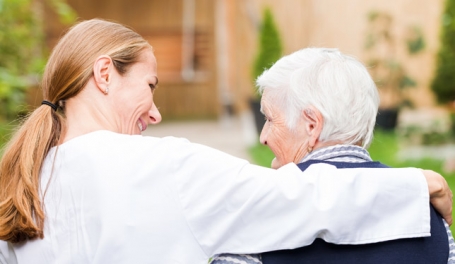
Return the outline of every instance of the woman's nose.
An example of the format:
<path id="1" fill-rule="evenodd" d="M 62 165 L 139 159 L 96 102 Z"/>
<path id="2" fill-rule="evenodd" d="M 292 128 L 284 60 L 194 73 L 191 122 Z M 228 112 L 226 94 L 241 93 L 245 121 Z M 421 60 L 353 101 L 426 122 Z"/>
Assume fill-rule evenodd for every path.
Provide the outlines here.
<path id="1" fill-rule="evenodd" d="M 149 111 L 149 115 L 151 124 L 157 124 L 161 122 L 162 118 L 160 113 L 158 109 L 154 103 L 153 104 L 150 110 Z"/>
<path id="2" fill-rule="evenodd" d="M 261 131 L 260 138 L 260 143 L 264 145 L 267 145 L 267 136 L 265 125 L 264 126 Z"/>

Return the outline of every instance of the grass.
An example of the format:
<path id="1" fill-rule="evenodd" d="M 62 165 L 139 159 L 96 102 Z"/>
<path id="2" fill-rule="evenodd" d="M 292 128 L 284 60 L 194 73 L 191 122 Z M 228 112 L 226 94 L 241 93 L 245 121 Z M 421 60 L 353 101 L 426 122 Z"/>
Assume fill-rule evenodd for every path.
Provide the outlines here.
<path id="1" fill-rule="evenodd" d="M 426 158 L 417 160 L 398 160 L 397 156 L 399 148 L 399 140 L 396 134 L 392 132 L 379 131 L 375 131 L 375 136 L 373 142 L 368 150 L 373 160 L 380 161 L 385 164 L 392 167 L 414 167 L 433 170 L 443 175 L 448 183 L 452 191 L 455 190 L 455 172 L 443 172 L 443 161 L 439 160 Z M 248 150 L 254 162 L 255 163 L 262 166 L 270 167 L 274 155 L 268 147 L 258 144 Z M 455 233 L 455 225 L 451 225 L 452 232 Z"/>

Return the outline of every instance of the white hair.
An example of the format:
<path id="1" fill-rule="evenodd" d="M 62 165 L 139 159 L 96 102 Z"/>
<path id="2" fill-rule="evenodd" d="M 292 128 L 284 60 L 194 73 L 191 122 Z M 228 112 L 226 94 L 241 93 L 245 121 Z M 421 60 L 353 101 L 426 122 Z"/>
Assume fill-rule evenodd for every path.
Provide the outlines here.
<path id="1" fill-rule="evenodd" d="M 263 72 L 256 80 L 260 95 L 267 89 L 268 96 L 273 96 L 273 102 L 284 111 L 288 128 L 295 131 L 297 122 L 303 112 L 313 107 L 320 111 L 324 119 L 323 129 L 319 138 L 320 141 L 338 141 L 348 144 L 356 144 L 361 143 L 363 147 L 368 147 L 372 139 L 379 102 L 379 95 L 375 84 L 364 65 L 352 57 L 344 55 L 336 49 L 314 48 L 306 48 L 283 57 L 274 64 L 270 69 Z"/>

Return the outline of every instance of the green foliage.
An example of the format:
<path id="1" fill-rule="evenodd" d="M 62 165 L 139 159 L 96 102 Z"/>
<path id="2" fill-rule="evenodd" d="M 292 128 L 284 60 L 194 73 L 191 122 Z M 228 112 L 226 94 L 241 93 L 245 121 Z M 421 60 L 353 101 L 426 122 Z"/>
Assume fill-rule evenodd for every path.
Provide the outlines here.
<path id="1" fill-rule="evenodd" d="M 28 88 L 38 83 L 45 64 L 45 47 L 43 23 L 43 13 L 42 2 L 33 0 L 0 0 L 0 120 L 13 119 L 19 114 L 27 111 L 25 104 L 25 95 Z M 62 0 L 47 0 L 47 2 L 59 15 L 61 21 L 72 22 L 75 20 L 75 12 Z"/>
<path id="2" fill-rule="evenodd" d="M 271 163 L 274 157 L 275 157 L 272 151 L 268 147 L 259 143 L 251 147 L 250 147 L 248 151 L 251 156 L 254 163 L 261 166 L 267 167 L 271 167 Z"/>
<path id="3" fill-rule="evenodd" d="M 281 57 L 282 53 L 282 46 L 280 36 L 271 11 L 269 8 L 265 8 L 263 16 L 263 21 L 261 26 L 260 31 L 259 51 L 255 60 L 253 70 L 253 76 L 254 80 L 266 69 L 270 67 Z"/>
<path id="4" fill-rule="evenodd" d="M 41 44 L 43 41 L 42 24 L 34 13 L 34 7 L 30 0 L 1 0 L 0 19 L 0 67 L 7 69 L 12 74 L 17 74 L 22 75 L 30 72 L 36 57 L 42 54 Z"/>
<path id="5" fill-rule="evenodd" d="M 2 119 L 11 120 L 17 117 L 17 113 L 25 112 L 24 106 L 26 87 L 26 83 L 24 79 L 12 74 L 4 68 L 0 68 L 0 114 Z"/>
<path id="6" fill-rule="evenodd" d="M 51 6 L 57 14 L 61 23 L 68 25 L 73 23 L 75 22 L 77 18 L 77 13 L 64 1 L 66 0 L 47 0 Z"/>
<path id="7" fill-rule="evenodd" d="M 436 120 L 431 123 L 431 126 L 425 127 L 416 124 L 407 126 L 400 127 L 397 131 L 403 145 L 419 145 L 428 146 L 443 145 L 453 143 L 454 139 L 453 130 L 447 130 L 444 124 Z"/>
<path id="8" fill-rule="evenodd" d="M 416 81 L 408 74 L 406 69 L 395 52 L 402 44 L 397 40 L 397 36 L 393 34 L 393 19 L 389 14 L 372 10 L 367 16 L 369 29 L 365 41 L 365 48 L 368 52 L 368 64 L 371 69 L 371 73 L 376 82 L 378 89 L 382 90 L 384 94 L 392 95 L 393 100 L 386 105 L 381 106 L 385 108 L 398 108 L 407 106 L 412 107 L 413 105 L 405 92 L 405 89 L 417 86 Z M 416 26 L 407 27 L 409 33 L 405 43 L 407 46 L 409 54 L 413 55 L 423 50 L 425 46 L 425 42 L 420 28 Z"/>
<path id="9" fill-rule="evenodd" d="M 0 5 L 0 100 L 1 104 L 0 109 L 0 119 L 7 119 L 14 118 L 24 103 L 26 87 L 25 77 L 34 73 L 38 73 L 37 65 L 39 61 L 42 61 L 43 47 L 43 35 L 42 24 L 39 18 L 34 12 L 36 7 L 31 0 L 1 0 Z"/>
<path id="10" fill-rule="evenodd" d="M 441 44 L 439 52 L 438 51 L 436 73 L 431 86 L 436 95 L 437 98 L 440 103 L 447 103 L 455 100 L 455 18 L 455 0 L 446 0 L 445 5 L 445 11 L 442 17 Z"/>
<path id="11" fill-rule="evenodd" d="M 410 54 L 414 54 L 418 53 L 424 49 L 426 44 L 425 43 L 422 32 L 420 28 L 416 26 L 415 26 L 410 29 L 410 35 L 407 40 L 408 51 Z"/>
<path id="12" fill-rule="evenodd" d="M 415 80 L 406 75 L 402 77 L 399 84 L 399 87 L 403 89 L 403 88 L 410 87 L 415 87 L 417 84 Z"/>

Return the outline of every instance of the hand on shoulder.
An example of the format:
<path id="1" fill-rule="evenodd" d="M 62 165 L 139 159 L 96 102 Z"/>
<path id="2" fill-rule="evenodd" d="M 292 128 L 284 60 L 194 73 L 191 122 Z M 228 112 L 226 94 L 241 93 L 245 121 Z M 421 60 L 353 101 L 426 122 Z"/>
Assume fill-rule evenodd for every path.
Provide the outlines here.
<path id="1" fill-rule="evenodd" d="M 453 196 L 452 192 L 449 187 L 447 181 L 440 174 L 435 172 L 431 170 L 422 170 L 423 173 L 427 181 L 430 197 L 430 201 L 431 203 L 447 222 L 450 226 L 453 220 L 452 217 L 452 212 Z"/>

